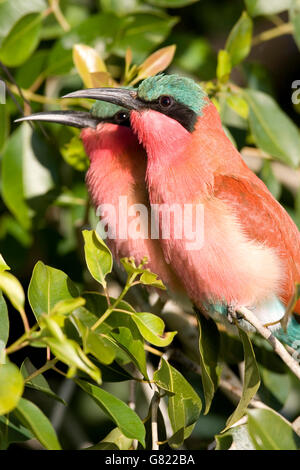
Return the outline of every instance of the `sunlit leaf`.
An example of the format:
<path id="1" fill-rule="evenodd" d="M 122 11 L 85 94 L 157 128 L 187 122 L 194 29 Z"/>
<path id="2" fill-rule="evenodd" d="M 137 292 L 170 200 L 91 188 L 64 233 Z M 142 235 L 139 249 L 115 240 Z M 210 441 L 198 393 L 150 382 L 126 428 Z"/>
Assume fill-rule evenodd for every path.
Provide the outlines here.
<path id="1" fill-rule="evenodd" d="M 165 70 L 171 63 L 175 54 L 176 46 L 172 45 L 159 49 L 149 56 L 138 68 L 138 78 L 141 80 L 145 78 L 153 76 Z"/>
<path id="2" fill-rule="evenodd" d="M 141 276 L 140 279 L 141 283 L 145 285 L 150 285 L 150 286 L 158 288 L 163 289 L 165 290 L 166 288 L 163 283 L 158 277 L 156 274 L 152 273 L 149 271 L 144 271 Z"/>
<path id="3" fill-rule="evenodd" d="M 21 373 L 17 366 L 11 363 L 4 364 L 0 364 L 0 415 L 8 413 L 15 408 L 19 401 L 23 393 L 24 385 L 24 381 Z"/>
<path id="4" fill-rule="evenodd" d="M 112 257 L 111 252 L 95 231 L 83 230 L 83 235 L 85 244 L 84 246 L 86 262 L 90 272 L 93 277 L 104 287 L 106 287 L 106 282 L 105 278 L 107 274 L 111 272 L 112 268 Z"/>
<path id="5" fill-rule="evenodd" d="M 125 436 L 122 433 L 119 428 L 114 428 L 102 441 L 86 449 L 87 450 L 128 450 L 130 449 L 132 445 L 133 439 L 130 439 Z"/>
<path id="6" fill-rule="evenodd" d="M 25 299 L 25 295 L 22 286 L 16 277 L 9 272 L 4 271 L 0 273 L 0 288 L 9 299 L 12 304 L 19 312 L 23 312 L 24 308 Z"/>
<path id="7" fill-rule="evenodd" d="M 73 60 L 77 70 L 82 79 L 84 84 L 86 88 L 93 88 L 94 84 L 90 74 L 97 72 L 107 72 L 107 70 L 104 61 L 100 57 L 96 50 L 86 45 L 82 44 L 77 44 L 73 46 Z"/>
<path id="8" fill-rule="evenodd" d="M 230 95 L 230 96 L 226 98 L 226 102 L 231 109 L 232 109 L 244 119 L 247 119 L 249 114 L 249 107 L 247 101 L 239 95 Z"/>
<path id="9" fill-rule="evenodd" d="M 64 272 L 46 265 L 40 261 L 35 266 L 33 271 L 28 290 L 28 300 L 37 320 L 43 313 L 50 314 L 51 311 L 59 302 L 67 300 L 72 301 L 78 297 L 78 291 L 76 287 Z"/>
<path id="10" fill-rule="evenodd" d="M 38 13 L 31 13 L 22 17 L 14 26 L 8 35 L 3 39 L 0 50 L 0 60 L 8 66 L 13 67 L 19 66 L 27 60 L 36 48 L 39 42 L 39 37 L 42 26 L 42 15 Z"/>
<path id="11" fill-rule="evenodd" d="M 165 347 L 169 345 L 172 341 L 177 332 L 170 332 L 164 333 L 164 328 L 165 326 L 163 320 L 159 317 L 150 313 L 144 312 L 136 312 L 133 314 L 131 316 L 143 337 L 152 344 L 161 347 Z"/>
<path id="12" fill-rule="evenodd" d="M 231 59 L 229 53 L 225 50 L 220 50 L 218 54 L 217 72 L 216 70 L 217 77 L 220 82 L 225 83 L 227 82 L 230 76 L 232 66 L 231 63 Z"/>

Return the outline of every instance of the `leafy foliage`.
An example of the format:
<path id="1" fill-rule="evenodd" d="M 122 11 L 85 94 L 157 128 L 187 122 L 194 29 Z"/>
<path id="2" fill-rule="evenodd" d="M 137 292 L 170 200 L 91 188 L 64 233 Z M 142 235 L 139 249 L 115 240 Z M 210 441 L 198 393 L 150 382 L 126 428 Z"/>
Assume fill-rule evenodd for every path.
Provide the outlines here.
<path id="1" fill-rule="evenodd" d="M 69 0 L 2 0 L 0 4 L 0 71 L 7 88 L 6 105 L 0 104 L 1 199 L 0 210 L 0 450 L 14 443 L 23 446 L 34 437 L 45 449 L 82 448 L 82 440 L 68 438 L 62 429 L 54 430 L 53 421 L 54 411 L 68 403 L 73 420 L 77 420 L 83 433 L 88 429 L 87 441 L 96 443 L 88 449 L 130 449 L 151 447 L 150 424 L 153 405 L 146 397 L 155 392 L 161 404 L 158 417 L 165 445 L 174 448 L 205 448 L 215 440 L 216 449 L 300 449 L 294 421 L 300 413 L 299 400 L 300 385 L 262 339 L 250 334 L 224 331 L 223 326 L 200 316 L 198 331 L 190 315 L 162 308 L 166 294 L 162 281 L 147 269 L 146 260 L 137 266 L 132 258 L 121 259 L 122 267 L 114 265 L 111 252 L 95 229 L 97 222 L 84 182 L 84 173 L 89 166 L 78 132 L 52 124 L 17 126 L 12 122 L 22 114 L 55 109 L 91 109 L 89 100 L 59 100 L 60 96 L 81 87 L 118 86 L 136 86 L 142 79 L 168 70 L 190 75 L 204 87 L 220 113 L 225 132 L 243 154 L 251 153 L 249 163 L 300 225 L 299 183 L 292 184 L 300 164 L 299 104 L 290 105 L 292 90 L 284 89 L 284 100 L 262 59 L 255 61 L 258 44 L 268 45 L 284 34 L 292 35 L 298 48 L 300 43 L 300 5 L 298 0 L 246 0 L 242 2 L 214 2 L 191 0 L 99 0 L 94 2 Z M 71 381 L 74 385 L 74 400 L 62 399 L 60 386 Z M 211 45 L 211 37 L 221 30 L 222 41 L 217 52 Z M 137 389 L 134 411 L 128 389 Z M 163 294 L 153 306 L 152 295 L 154 290 Z M 279 56 L 276 69 L 283 69 Z"/>

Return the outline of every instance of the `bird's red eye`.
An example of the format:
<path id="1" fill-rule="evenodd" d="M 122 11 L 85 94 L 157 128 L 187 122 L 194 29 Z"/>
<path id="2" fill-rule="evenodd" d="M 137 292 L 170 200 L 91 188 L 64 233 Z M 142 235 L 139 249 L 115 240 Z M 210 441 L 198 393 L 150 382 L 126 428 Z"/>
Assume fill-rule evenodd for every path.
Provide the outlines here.
<path id="1" fill-rule="evenodd" d="M 166 95 L 159 97 L 159 103 L 163 108 L 167 108 L 171 106 L 173 102 L 173 99 L 169 96 L 164 96 Z"/>

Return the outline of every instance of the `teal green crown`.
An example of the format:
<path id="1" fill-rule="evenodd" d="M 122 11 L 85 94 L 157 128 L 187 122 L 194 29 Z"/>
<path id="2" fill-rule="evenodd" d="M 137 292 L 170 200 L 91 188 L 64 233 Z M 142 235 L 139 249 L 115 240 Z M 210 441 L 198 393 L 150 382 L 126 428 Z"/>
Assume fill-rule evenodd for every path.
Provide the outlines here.
<path id="1" fill-rule="evenodd" d="M 171 96 L 178 102 L 190 108 L 198 115 L 202 115 L 203 107 L 207 104 L 206 100 L 207 96 L 203 89 L 192 79 L 173 74 L 174 75 L 167 75 L 161 74 L 146 79 L 138 86 L 138 96 L 146 101 L 152 101 L 158 99 L 160 96 L 165 95 Z"/>

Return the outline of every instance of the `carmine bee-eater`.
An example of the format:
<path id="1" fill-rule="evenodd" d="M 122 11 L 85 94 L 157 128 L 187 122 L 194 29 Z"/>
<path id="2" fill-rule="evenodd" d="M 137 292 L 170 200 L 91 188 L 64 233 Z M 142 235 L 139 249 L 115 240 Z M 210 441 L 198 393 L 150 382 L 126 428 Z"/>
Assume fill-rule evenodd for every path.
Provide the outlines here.
<path id="1" fill-rule="evenodd" d="M 262 181 L 247 167 L 239 153 L 224 133 L 218 112 L 201 87 L 192 80 L 175 75 L 159 75 L 144 80 L 136 90 L 109 88 L 88 89 L 70 93 L 67 97 L 88 98 L 110 102 L 127 108 L 130 112 L 131 126 L 147 153 L 146 181 L 151 204 L 201 206 L 204 212 L 203 243 L 198 249 L 188 250 L 185 237 L 179 238 L 172 233 L 169 238 L 160 238 L 165 258 L 180 278 L 189 297 L 202 312 L 209 314 L 215 313 L 224 314 L 242 306 L 252 310 L 263 324 L 281 332 L 280 321 L 295 291 L 295 284 L 300 281 L 300 237 L 298 229 L 288 214 L 272 195 Z M 290 319 L 288 334 L 283 339 L 290 343 L 300 338 L 300 326 L 295 317 Z M 295 305 L 295 315 L 300 314 L 300 301 Z"/>
<path id="2" fill-rule="evenodd" d="M 163 279 L 167 287 L 174 292 L 180 290 L 180 284 L 171 268 L 164 259 L 159 240 L 150 238 L 150 210 L 145 218 L 137 217 L 138 211 L 149 207 L 148 195 L 145 183 L 146 159 L 145 151 L 130 128 L 129 112 L 125 109 L 110 103 L 96 102 L 90 112 L 74 111 L 55 111 L 38 113 L 18 119 L 17 121 L 32 120 L 60 123 L 66 125 L 81 128 L 81 138 L 90 161 L 90 165 L 86 175 L 86 183 L 95 208 L 99 210 L 98 215 L 104 217 L 103 223 L 108 227 L 106 241 L 117 260 L 124 257 L 133 257 L 137 266 L 145 256 L 149 259 L 146 267 Z M 130 231 L 130 224 L 134 224 L 135 230 Z"/>

